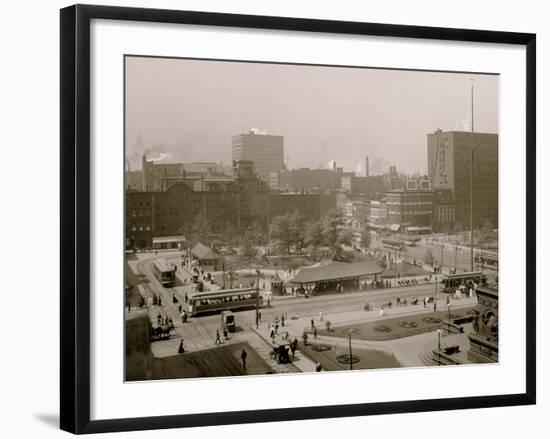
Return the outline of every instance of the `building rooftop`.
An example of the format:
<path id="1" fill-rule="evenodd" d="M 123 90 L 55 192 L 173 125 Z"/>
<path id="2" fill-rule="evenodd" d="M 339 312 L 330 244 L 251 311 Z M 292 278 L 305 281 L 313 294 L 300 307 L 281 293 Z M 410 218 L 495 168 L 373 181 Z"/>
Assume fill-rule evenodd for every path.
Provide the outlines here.
<path id="1" fill-rule="evenodd" d="M 192 248 L 191 252 L 193 255 L 199 259 L 208 259 L 206 260 L 218 259 L 219 257 L 211 248 L 199 242 Z"/>
<path id="2" fill-rule="evenodd" d="M 369 276 L 382 273 L 384 269 L 379 266 L 376 260 L 365 261 L 349 263 L 334 262 L 324 266 L 302 268 L 294 278 L 289 282 L 294 283 L 312 283 L 322 281 L 345 279 L 364 276 Z"/>

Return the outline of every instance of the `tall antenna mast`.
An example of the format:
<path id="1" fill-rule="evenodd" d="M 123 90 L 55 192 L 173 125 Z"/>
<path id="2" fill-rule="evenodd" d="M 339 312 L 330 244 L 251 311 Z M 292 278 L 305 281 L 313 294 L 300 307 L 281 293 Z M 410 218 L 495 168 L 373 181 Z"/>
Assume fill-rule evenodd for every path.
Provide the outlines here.
<path id="1" fill-rule="evenodd" d="M 472 77 L 471 80 L 471 131 L 474 132 L 474 81 Z"/>

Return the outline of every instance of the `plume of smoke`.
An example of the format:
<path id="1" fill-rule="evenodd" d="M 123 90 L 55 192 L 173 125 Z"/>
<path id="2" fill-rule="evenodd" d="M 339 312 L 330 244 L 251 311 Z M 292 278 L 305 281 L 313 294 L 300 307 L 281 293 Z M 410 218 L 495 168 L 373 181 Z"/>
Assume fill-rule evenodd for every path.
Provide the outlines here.
<path id="1" fill-rule="evenodd" d="M 166 158 L 170 157 L 171 153 L 169 152 L 165 153 L 163 152 L 159 152 L 157 157 L 148 158 L 149 161 L 154 161 L 152 162 L 161 161 Z"/>

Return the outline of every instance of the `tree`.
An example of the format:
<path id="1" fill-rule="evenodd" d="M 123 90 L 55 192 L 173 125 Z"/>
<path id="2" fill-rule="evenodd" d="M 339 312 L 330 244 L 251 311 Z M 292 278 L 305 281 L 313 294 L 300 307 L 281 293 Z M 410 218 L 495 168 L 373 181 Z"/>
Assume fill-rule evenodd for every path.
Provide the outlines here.
<path id="1" fill-rule="evenodd" d="M 319 247 L 323 246 L 324 242 L 322 227 L 319 221 L 315 221 L 307 224 L 305 228 L 304 241 L 307 246 L 311 248 L 314 252 L 317 251 Z"/>
<path id="2" fill-rule="evenodd" d="M 248 267 L 250 267 L 258 257 L 258 249 L 255 247 L 253 239 L 254 239 L 254 234 L 250 231 L 246 231 L 243 237 L 242 243 L 240 248 L 242 257 Z"/>
<path id="3" fill-rule="evenodd" d="M 352 239 L 352 234 L 345 226 L 345 219 L 342 211 L 336 209 L 328 212 L 321 220 L 321 226 L 323 239 L 326 246 L 328 246 L 335 260 L 346 259 L 344 253 L 343 245 L 351 245 Z"/>
<path id="4" fill-rule="evenodd" d="M 223 240 L 226 245 L 238 245 L 240 240 L 240 235 L 236 226 L 229 222 L 225 225 L 225 227 L 223 231 Z"/>
<path id="5" fill-rule="evenodd" d="M 453 225 L 453 231 L 454 233 L 458 233 L 464 230 L 464 226 L 463 225 L 460 221 L 456 221 Z"/>
<path id="6" fill-rule="evenodd" d="M 433 266 L 434 260 L 434 259 L 431 248 L 427 248 L 423 259 L 424 263 L 427 265 Z"/>
<path id="7" fill-rule="evenodd" d="M 196 243 L 207 240 L 211 233 L 211 228 L 210 223 L 206 217 L 201 214 L 197 214 L 191 224 L 184 225 L 183 230 L 187 240 L 194 246 Z"/>
<path id="8" fill-rule="evenodd" d="M 258 222 L 254 222 L 250 228 L 246 231 L 249 235 L 249 239 L 256 245 L 265 245 L 268 243 L 267 236 L 267 231 L 265 225 L 263 226 Z"/>
<path id="9" fill-rule="evenodd" d="M 305 224 L 304 218 L 296 211 L 289 213 L 273 218 L 273 219 L 269 227 L 269 237 L 282 249 L 285 254 L 290 255 L 293 248 L 302 248 L 304 244 Z"/>
<path id="10" fill-rule="evenodd" d="M 369 248 L 371 244 L 371 239 L 370 228 L 367 223 L 366 225 L 365 223 L 361 232 L 361 244 L 363 248 L 368 249 Z"/>

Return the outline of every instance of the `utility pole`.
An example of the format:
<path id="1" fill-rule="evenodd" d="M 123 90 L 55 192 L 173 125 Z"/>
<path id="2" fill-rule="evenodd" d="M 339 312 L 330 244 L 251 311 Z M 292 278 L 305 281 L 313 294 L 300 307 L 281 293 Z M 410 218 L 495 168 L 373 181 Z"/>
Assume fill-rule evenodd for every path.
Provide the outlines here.
<path id="1" fill-rule="evenodd" d="M 455 233 L 455 251 L 454 266 L 454 270 L 455 274 L 457 270 L 457 261 L 458 243 L 458 235 L 459 234 Z"/>
<path id="2" fill-rule="evenodd" d="M 470 267 L 472 273 L 474 270 L 474 249 L 473 226 L 473 179 L 474 157 L 474 151 L 472 146 L 471 155 L 471 161 L 470 184 L 470 241 L 471 239 L 470 246 L 470 257 L 471 261 Z"/>
<path id="3" fill-rule="evenodd" d="M 480 226 L 480 250 L 479 259 L 481 270 L 479 271 L 483 272 L 484 265 L 483 254 L 483 231 L 481 228 L 481 223 Z"/>
<path id="4" fill-rule="evenodd" d="M 395 275 L 395 283 L 397 287 L 398 270 L 397 265 L 397 249 L 394 249 L 394 257 Z"/>
<path id="5" fill-rule="evenodd" d="M 474 91 L 473 78 L 471 78 L 471 128 L 472 134 L 474 131 Z"/>
<path id="6" fill-rule="evenodd" d="M 256 291 L 256 328 L 259 329 L 259 289 L 260 271 L 258 270 L 256 270 L 257 274 Z"/>
<path id="7" fill-rule="evenodd" d="M 435 286 L 434 305 L 434 312 L 438 311 L 437 310 L 438 292 L 438 286 L 437 273 L 437 269 L 435 269 L 435 281 L 434 286 Z"/>
<path id="8" fill-rule="evenodd" d="M 443 259 L 444 255 L 443 250 L 443 243 L 441 243 L 440 252 L 440 258 L 441 262 L 440 267 L 440 271 L 442 274 L 443 263 Z"/>
<path id="9" fill-rule="evenodd" d="M 437 329 L 438 341 L 438 366 L 441 366 L 441 356 L 440 358 L 441 350 L 441 329 Z"/>

